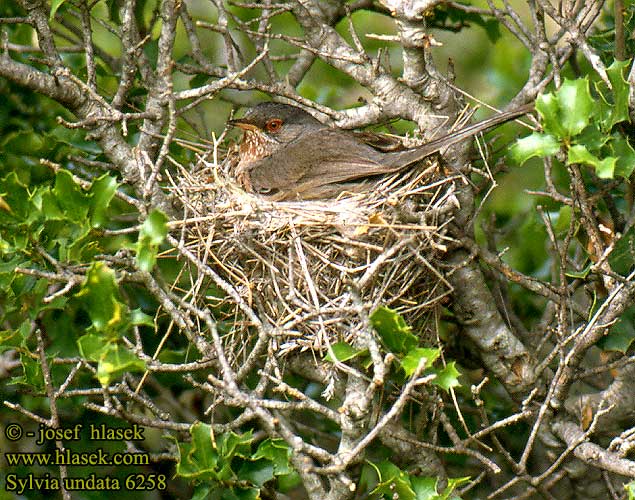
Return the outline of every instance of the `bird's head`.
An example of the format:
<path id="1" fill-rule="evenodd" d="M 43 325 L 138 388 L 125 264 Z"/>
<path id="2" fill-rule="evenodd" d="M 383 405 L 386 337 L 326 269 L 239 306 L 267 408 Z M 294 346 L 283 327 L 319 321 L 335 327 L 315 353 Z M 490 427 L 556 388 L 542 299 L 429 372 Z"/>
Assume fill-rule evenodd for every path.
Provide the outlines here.
<path id="1" fill-rule="evenodd" d="M 249 109 L 242 118 L 230 120 L 229 124 L 240 128 L 250 133 L 245 134 L 243 141 L 252 135 L 265 136 L 260 139 L 278 143 L 287 143 L 298 137 L 299 134 L 307 130 L 307 128 L 324 127 L 322 123 L 305 111 L 297 107 L 281 103 L 265 102 Z"/>

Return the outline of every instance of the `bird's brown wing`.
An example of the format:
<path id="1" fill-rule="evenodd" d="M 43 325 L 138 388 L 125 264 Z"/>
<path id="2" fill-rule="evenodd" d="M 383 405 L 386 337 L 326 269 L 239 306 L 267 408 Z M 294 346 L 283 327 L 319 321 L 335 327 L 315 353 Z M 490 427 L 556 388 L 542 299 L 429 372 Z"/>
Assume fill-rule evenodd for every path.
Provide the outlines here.
<path id="1" fill-rule="evenodd" d="M 382 154 L 358 140 L 348 132 L 329 128 L 323 128 L 309 132 L 262 160 L 250 170 L 249 174 L 252 187 L 257 192 L 273 190 L 300 194 L 305 191 L 329 184 L 337 183 L 388 172 L 395 170 L 381 164 Z"/>
<path id="2" fill-rule="evenodd" d="M 396 136 L 368 131 L 350 131 L 359 141 L 364 143 L 381 152 L 387 152 L 402 151 L 406 149 L 401 138 Z"/>

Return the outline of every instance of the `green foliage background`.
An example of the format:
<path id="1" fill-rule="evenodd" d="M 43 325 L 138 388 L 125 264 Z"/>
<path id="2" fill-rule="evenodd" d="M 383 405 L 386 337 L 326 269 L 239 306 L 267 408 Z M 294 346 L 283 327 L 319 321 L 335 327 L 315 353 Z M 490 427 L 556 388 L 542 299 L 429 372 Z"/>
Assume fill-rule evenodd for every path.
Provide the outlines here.
<path id="1" fill-rule="evenodd" d="M 34 413 L 47 412 L 40 395 L 45 388 L 40 359 L 58 354 L 93 361 L 94 373 L 79 372 L 77 386 L 93 387 L 95 378 L 104 386 L 131 373 L 142 374 L 146 366 L 125 341 L 123 336 L 135 328 L 150 352 L 159 346 L 160 338 L 170 326 L 157 312 L 158 304 L 145 289 L 142 278 L 120 286 L 112 269 L 95 256 L 109 256 L 113 262 L 135 261 L 143 272 L 158 266 L 163 276 L 172 280 L 182 272 L 182 264 L 173 259 L 166 246 L 167 218 L 157 211 L 147 215 L 136 230 L 137 209 L 114 191 L 130 192 L 115 173 L 90 169 L 72 158 L 80 156 L 98 165 L 107 158 L 85 132 L 60 126 L 58 118 L 73 119 L 60 105 L 0 78 L 0 351 L 16 350 L 21 367 L 1 382 L 1 400 L 17 402 Z M 493 230 L 498 246 L 511 248 L 504 258 L 516 269 L 540 278 L 550 275 L 549 238 L 535 210 L 539 204 L 549 212 L 557 228 L 572 215 L 543 197 L 527 195 L 526 189 L 542 189 L 542 169 L 535 158 L 556 153 L 566 142 L 569 161 L 588 165 L 600 178 L 622 180 L 631 177 L 635 154 L 619 124 L 627 119 L 622 63 L 612 63 L 610 76 L 615 85 L 613 93 L 604 90 L 589 67 L 582 63 L 579 68 L 567 68 L 564 87 L 576 93 L 575 104 L 563 103 L 563 91 L 546 94 L 537 106 L 546 131 L 525 138 L 513 148 L 514 163 L 496 179 L 501 184 L 484 203 L 476 228 L 481 241 Z M 168 475 L 172 497 L 193 486 L 200 499 L 213 492 L 205 481 L 228 485 L 224 498 L 257 498 L 259 487 L 276 477 L 280 490 L 292 489 L 297 482 L 287 460 L 288 450 L 278 442 L 268 439 L 256 445 L 250 434 L 218 436 L 219 448 L 214 452 L 196 444 L 210 431 L 201 424 L 191 430 L 192 442 L 178 441 L 179 465 L 160 463 L 151 470 Z M 495 106 L 503 106 L 525 81 L 529 60 L 527 52 L 499 29 L 497 23 L 440 7 L 427 22 L 438 27 L 433 34 L 444 46 L 433 53 L 441 67 L 452 57 L 457 87 Z M 221 134 L 231 109 L 261 99 L 263 94 L 225 90 L 219 98 L 205 103 L 179 120 L 178 137 L 192 141 L 205 141 Z M 318 61 L 298 89 L 303 96 L 336 108 L 347 108 L 370 96 L 353 80 Z M 380 450 L 366 472 L 373 496 L 390 496 L 396 487 L 402 498 L 438 498 L 433 479 L 412 477 L 389 462 Z M 382 310 L 375 314 L 376 327 L 390 351 L 402 356 L 400 362 L 407 378 L 414 372 L 421 357 L 433 361 L 440 353 L 418 347 L 399 318 Z M 60 400 L 58 410 L 65 426 L 86 421 L 116 424 L 78 405 L 79 399 Z M 357 33 L 394 34 L 393 22 L 379 14 L 358 13 L 352 17 Z M 44 274 L 58 272 L 56 260 L 87 273 L 87 279 L 75 281 L 71 293 L 53 295 L 62 288 Z M 543 305 L 515 286 L 510 291 L 527 328 L 531 328 Z M 175 363 L 197 360 L 201 354 L 180 339 L 170 338 L 160 357 Z M 605 14 L 606 33 L 599 33 L 594 41 L 609 64 L 612 50 L 612 17 Z M 107 31 L 96 25 L 96 42 L 106 54 L 116 55 L 121 47 Z M 0 422 L 20 422 L 27 430 L 36 427 L 30 419 L 5 406 L 0 407 Z M 4 25 L 13 43 L 31 43 L 32 30 L 23 26 Z M 100 66 L 97 85 L 108 96 L 116 90 L 118 79 Z M 275 18 L 274 30 L 296 36 L 300 29 L 290 15 Z M 185 65 L 190 59 L 185 33 L 179 31 L 174 60 Z M 633 332 L 631 316 L 620 326 L 620 350 L 629 348 Z M 444 390 L 456 385 L 458 373 L 451 362 L 439 379 Z M 145 446 L 160 454 L 165 446 L 160 432 L 148 431 Z M 191 4 L 192 14 L 210 23 L 217 22 L 203 1 Z M 101 1 L 92 13 L 105 18 L 116 15 L 116 1 Z M 65 62 L 80 78 L 85 76 L 84 60 L 80 54 L 68 56 Z M 182 382 L 177 375 L 162 374 L 158 381 L 177 395 Z M 340 361 L 365 356 L 343 344 L 332 349 Z M 171 152 L 181 164 L 195 160 L 194 151 L 173 145 Z M 54 386 L 58 386 L 73 369 L 73 365 L 53 365 Z M 488 409 L 503 414 L 506 410 L 493 391 L 484 395 Z M 400 71 L 400 49 L 392 45 L 385 55 L 398 75 Z M 176 91 L 201 82 L 179 72 L 174 79 Z M 154 4 L 139 1 L 138 19 L 149 21 Z M 21 15 L 14 2 L 1 2 L 1 17 Z M 569 106 L 574 122 L 560 127 L 559 107 Z M 46 354 L 37 351 L 34 329 L 45 333 Z M 220 48 L 218 38 L 210 35 L 204 49 L 211 54 Z M 412 131 L 412 124 L 400 122 L 389 125 L 397 134 Z M 367 39 L 368 52 L 375 53 L 386 44 Z M 255 16 L 254 10 L 233 8 L 243 20 Z M 127 139 L 134 145 L 138 129 L 130 123 Z M 17 450 L 17 445 L 1 437 L 2 450 Z M 511 450 L 524 436 L 524 427 L 509 442 Z M 108 443 L 108 451 L 125 451 L 123 443 Z M 350 39 L 347 21 L 341 21 L 338 31 Z M 519 129 L 509 126 L 504 137 L 510 142 Z M 94 442 L 74 443 L 78 450 L 90 450 Z M 39 274 L 15 273 L 16 268 L 41 270 Z M 623 253 L 623 268 L 630 269 L 630 253 Z M 155 32 L 153 41 L 145 47 L 148 57 L 156 47 Z M 464 480 L 456 479 L 446 491 L 447 495 Z M 444 28 L 461 25 L 460 36 Z M 92 180 L 88 183 L 79 183 L 74 174 Z M 628 6 L 628 22 L 632 28 L 632 6 Z M 282 74 L 291 63 L 279 62 Z M 395 322 L 382 334 L 382 324 Z M 47 498 L 31 491 L 29 498 Z M 251 486 L 233 487 L 242 480 Z M 28 63 L 27 55 L 13 55 Z M 138 111 L 133 100 L 128 111 Z M 63 2 L 58 15 L 66 15 Z M 174 471 L 184 479 L 171 479 Z M 41 470 L 57 474 L 53 467 Z M 588 124 L 597 124 L 591 134 Z"/>

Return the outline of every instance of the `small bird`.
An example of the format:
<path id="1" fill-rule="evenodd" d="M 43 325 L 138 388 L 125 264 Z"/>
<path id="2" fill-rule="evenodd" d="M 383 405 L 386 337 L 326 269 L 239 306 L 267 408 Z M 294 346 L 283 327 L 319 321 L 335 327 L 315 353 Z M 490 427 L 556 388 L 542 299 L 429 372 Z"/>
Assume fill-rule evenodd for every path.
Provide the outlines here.
<path id="1" fill-rule="evenodd" d="M 236 177 L 247 191 L 271 196 L 277 200 L 322 198 L 335 195 L 346 189 L 347 183 L 376 175 L 398 172 L 441 150 L 495 126 L 511 120 L 532 110 L 534 105 L 526 105 L 515 110 L 499 114 L 414 148 L 402 150 L 388 150 L 372 146 L 356 133 L 323 124 L 307 112 L 295 106 L 280 103 L 266 102 L 249 109 L 243 117 L 228 121 L 230 125 L 240 127 L 244 132 L 239 148 L 239 160 L 236 170 Z"/>

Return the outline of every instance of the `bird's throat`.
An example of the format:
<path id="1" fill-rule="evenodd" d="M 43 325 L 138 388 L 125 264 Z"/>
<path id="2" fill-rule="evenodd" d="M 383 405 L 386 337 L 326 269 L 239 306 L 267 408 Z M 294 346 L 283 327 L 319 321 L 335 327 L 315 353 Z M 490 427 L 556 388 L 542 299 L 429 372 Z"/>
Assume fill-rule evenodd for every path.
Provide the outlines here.
<path id="1" fill-rule="evenodd" d="M 239 149 L 241 163 L 250 163 L 257 161 L 270 155 L 272 147 L 275 142 L 260 131 L 245 130 Z"/>
<path id="2" fill-rule="evenodd" d="M 250 176 L 251 169 L 261 160 L 271 154 L 276 142 L 261 131 L 255 130 L 245 129 L 239 149 L 239 161 L 236 167 L 236 176 L 242 186 L 248 191 L 252 191 Z"/>

